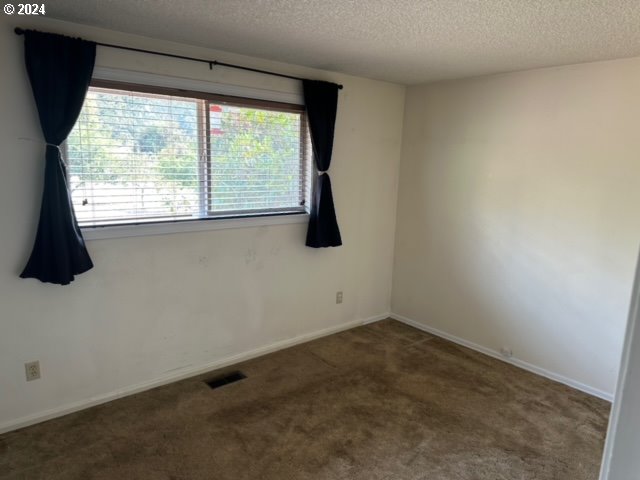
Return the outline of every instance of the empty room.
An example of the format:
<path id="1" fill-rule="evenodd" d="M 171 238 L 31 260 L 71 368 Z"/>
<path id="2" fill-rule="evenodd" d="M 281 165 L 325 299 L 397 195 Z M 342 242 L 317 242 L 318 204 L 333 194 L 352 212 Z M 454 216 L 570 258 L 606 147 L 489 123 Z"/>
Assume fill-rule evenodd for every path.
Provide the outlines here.
<path id="1" fill-rule="evenodd" d="M 3 2 L 0 34 L 0 479 L 286 480 L 639 480 L 640 472 L 640 276 L 636 271 L 640 234 L 640 4 L 635 0 L 309 0 L 185 0 L 181 1 L 51 0 L 27 4 Z"/>

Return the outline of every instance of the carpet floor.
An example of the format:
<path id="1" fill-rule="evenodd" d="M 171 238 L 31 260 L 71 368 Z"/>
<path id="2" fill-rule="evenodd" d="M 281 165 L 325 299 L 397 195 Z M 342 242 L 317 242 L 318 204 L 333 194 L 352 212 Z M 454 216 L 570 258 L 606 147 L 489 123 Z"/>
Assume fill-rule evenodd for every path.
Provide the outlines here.
<path id="1" fill-rule="evenodd" d="M 534 480 L 597 480 L 610 405 L 604 401 L 391 320 L 384 320 L 264 356 L 217 372 L 181 381 L 0 436 L 0 479 L 233 480 Z M 212 390 L 203 380 L 231 370 L 241 370 L 248 378 Z"/>

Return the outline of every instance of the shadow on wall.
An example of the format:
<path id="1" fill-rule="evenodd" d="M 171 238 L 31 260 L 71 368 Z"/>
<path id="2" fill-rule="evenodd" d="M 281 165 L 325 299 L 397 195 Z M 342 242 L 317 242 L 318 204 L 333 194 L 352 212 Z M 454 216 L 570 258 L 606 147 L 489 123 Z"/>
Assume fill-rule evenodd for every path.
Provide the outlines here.
<path id="1" fill-rule="evenodd" d="M 594 385 L 585 378 L 615 379 L 615 365 L 601 356 L 603 346 L 606 355 L 619 350 L 618 330 L 607 325 L 625 318 L 627 285 L 618 265 L 606 252 L 620 248 L 599 222 L 606 212 L 588 211 L 589 204 L 579 197 L 590 192 L 579 176 L 552 178 L 533 174 L 528 162 L 545 163 L 561 162 L 560 158 L 518 158 L 506 148 L 498 155 L 481 143 L 470 142 L 452 149 L 441 149 L 427 161 L 417 162 L 417 176 L 428 183 L 418 198 L 426 220 L 424 227 L 425 249 L 411 256 L 422 266 L 415 267 L 427 273 L 429 292 L 427 319 L 432 326 L 498 351 L 504 346 L 511 348 L 515 357 L 607 391 L 612 391 L 614 383 Z M 570 370 L 563 372 L 562 363 L 570 365 Z M 584 362 L 586 350 L 590 362 Z"/>

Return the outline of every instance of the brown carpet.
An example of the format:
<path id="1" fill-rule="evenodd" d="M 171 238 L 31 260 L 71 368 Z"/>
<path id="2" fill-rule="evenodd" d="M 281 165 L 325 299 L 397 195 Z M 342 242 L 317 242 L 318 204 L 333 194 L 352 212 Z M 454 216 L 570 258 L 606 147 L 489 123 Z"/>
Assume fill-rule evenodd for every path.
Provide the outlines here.
<path id="1" fill-rule="evenodd" d="M 212 375 L 193 378 L 0 436 L 0 479 L 147 479 L 286 480 L 290 479 L 433 480 L 597 480 L 610 404 L 391 320 L 386 320 L 307 343 L 235 366 L 249 378 L 212 391 L 202 380 Z"/>

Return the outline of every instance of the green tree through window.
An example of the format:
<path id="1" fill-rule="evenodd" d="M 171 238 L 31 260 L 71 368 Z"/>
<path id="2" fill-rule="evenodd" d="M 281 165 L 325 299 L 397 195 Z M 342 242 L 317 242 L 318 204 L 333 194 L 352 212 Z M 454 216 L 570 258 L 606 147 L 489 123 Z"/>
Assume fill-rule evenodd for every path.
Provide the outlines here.
<path id="1" fill-rule="evenodd" d="M 242 99 L 226 102 L 193 97 L 144 92 L 95 86 L 90 89 L 79 119 L 66 144 L 69 178 L 75 210 L 81 225 L 143 221 L 174 218 L 189 219 L 231 214 L 303 212 L 308 190 L 306 186 L 310 164 L 307 154 L 304 114 L 300 107 L 272 105 L 244 105 Z"/>

